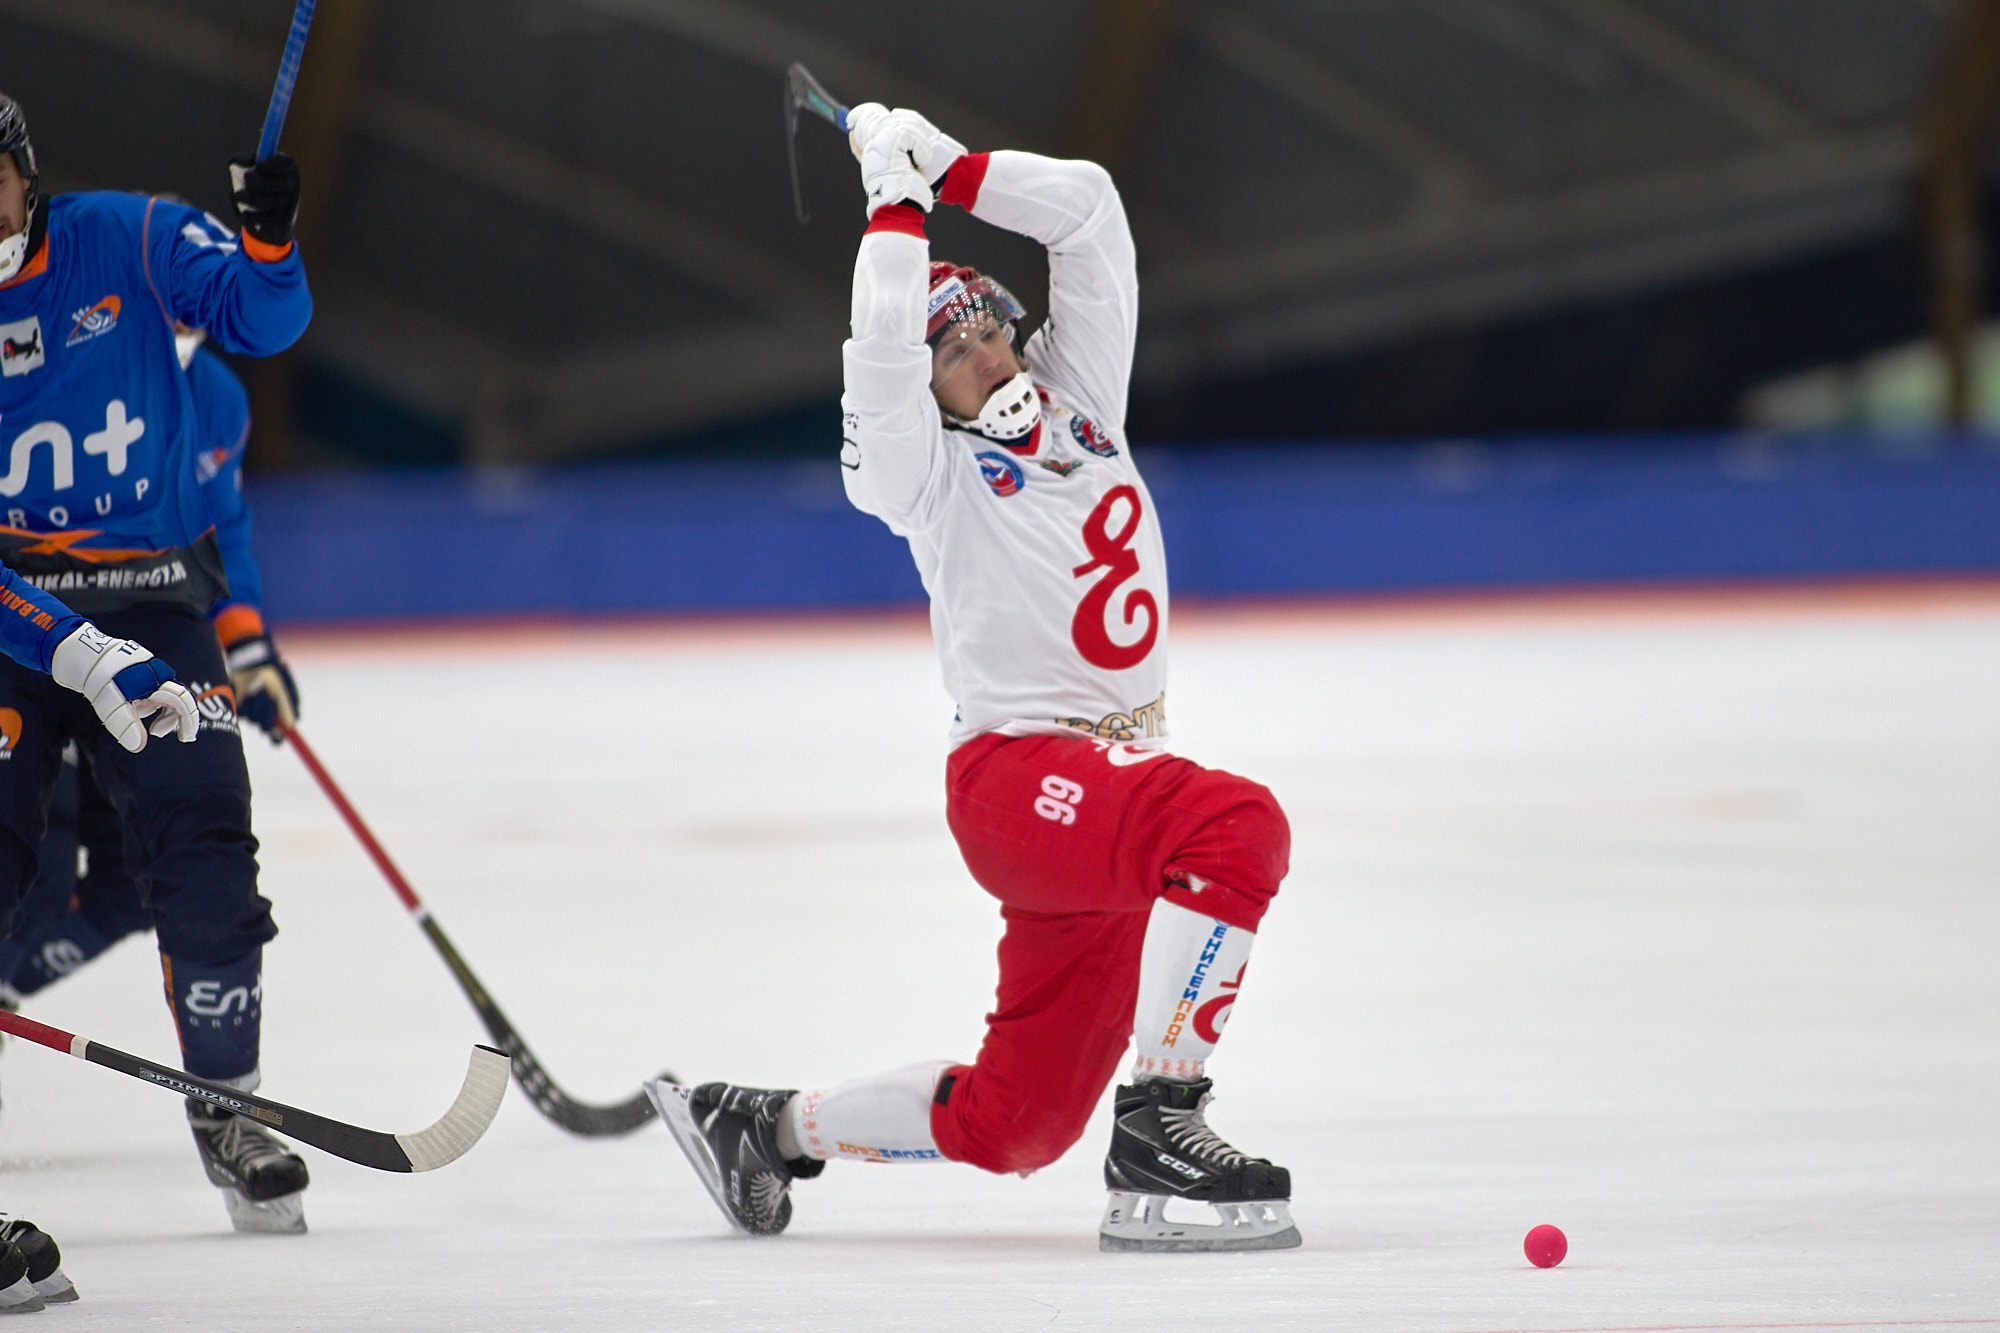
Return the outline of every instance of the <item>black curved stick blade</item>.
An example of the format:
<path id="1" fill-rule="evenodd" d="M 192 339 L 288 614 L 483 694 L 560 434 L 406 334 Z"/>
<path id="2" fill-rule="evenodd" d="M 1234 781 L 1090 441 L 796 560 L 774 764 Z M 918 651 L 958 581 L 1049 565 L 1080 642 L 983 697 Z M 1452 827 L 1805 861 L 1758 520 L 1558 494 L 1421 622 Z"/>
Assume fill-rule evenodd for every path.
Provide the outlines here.
<path id="1" fill-rule="evenodd" d="M 788 98 L 794 107 L 806 109 L 844 133 L 846 129 L 845 118 L 846 107 L 835 99 L 801 63 L 794 62 L 787 71 Z"/>
<path id="2" fill-rule="evenodd" d="M 807 110 L 845 133 L 845 107 L 834 99 L 802 63 L 794 62 L 787 70 L 784 104 L 788 162 L 796 215 L 801 225 L 809 224 L 810 216 L 804 204 L 798 163 L 797 130 L 800 110 Z"/>
<path id="3" fill-rule="evenodd" d="M 800 104 L 799 100 L 798 77 L 803 67 L 795 63 L 788 72 L 784 100 L 787 158 L 796 218 L 801 226 L 809 225 L 810 217 L 804 203 L 798 162 L 797 133 Z"/>
<path id="4" fill-rule="evenodd" d="M 656 1109 L 643 1089 L 627 1100 L 606 1106 L 576 1101 L 556 1085 L 517 1036 L 510 1031 L 499 1042 L 511 1057 L 513 1077 L 540 1113 L 559 1126 L 582 1137 L 609 1137 L 627 1134 L 656 1118 Z"/>

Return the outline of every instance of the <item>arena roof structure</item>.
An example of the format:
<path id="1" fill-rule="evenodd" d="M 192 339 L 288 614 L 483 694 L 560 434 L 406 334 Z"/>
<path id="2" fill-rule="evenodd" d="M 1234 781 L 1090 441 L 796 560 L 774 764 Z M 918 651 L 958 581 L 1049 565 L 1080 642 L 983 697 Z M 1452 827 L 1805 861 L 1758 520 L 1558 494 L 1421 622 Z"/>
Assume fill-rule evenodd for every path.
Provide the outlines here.
<path id="1" fill-rule="evenodd" d="M 1922 111 L 1960 6 L 1952 0 L 1022 0 L 979 14 L 925 0 L 398 0 L 324 0 L 287 141 L 308 172 L 303 239 L 320 306 L 303 354 L 411 410 L 457 424 L 473 458 L 503 463 L 585 456 L 634 439 L 773 410 L 835 393 L 861 193 L 843 142 L 821 125 L 801 131 L 811 227 L 793 221 L 780 120 L 781 71 L 801 59 L 839 96 L 917 107 L 977 149 L 1011 146 L 1100 158 L 1117 173 L 1143 256 L 1142 388 L 1296 363 L 1433 329 L 1631 292 L 1881 233 L 1909 214 Z M 251 145 L 290 13 L 276 0 L 0 0 L 0 84 L 26 104 L 51 185 L 178 191 L 221 211 L 223 160 Z M 1039 278 L 1034 248 L 952 217 L 933 227 L 937 252 L 995 268 L 1033 302 Z"/>

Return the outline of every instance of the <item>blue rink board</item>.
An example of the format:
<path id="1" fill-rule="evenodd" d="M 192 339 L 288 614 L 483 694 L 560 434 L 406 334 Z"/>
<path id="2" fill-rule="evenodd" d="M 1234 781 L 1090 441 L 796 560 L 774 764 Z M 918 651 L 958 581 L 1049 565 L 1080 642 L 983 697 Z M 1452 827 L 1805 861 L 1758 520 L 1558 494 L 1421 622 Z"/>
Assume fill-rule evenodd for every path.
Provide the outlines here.
<path id="1" fill-rule="evenodd" d="M 1704 438 L 1375 446 L 1250 445 L 1144 449 L 1140 456 L 1164 524 L 1174 591 L 1184 595 L 1295 595 L 1698 580 L 2000 571 L 2000 441 Z M 255 538 L 272 618 L 289 622 L 557 613 L 634 613 L 863 607 L 918 602 L 923 595 L 905 546 L 877 521 L 846 506 L 836 462 L 691 462 L 540 471 L 335 473 L 254 479 Z"/>

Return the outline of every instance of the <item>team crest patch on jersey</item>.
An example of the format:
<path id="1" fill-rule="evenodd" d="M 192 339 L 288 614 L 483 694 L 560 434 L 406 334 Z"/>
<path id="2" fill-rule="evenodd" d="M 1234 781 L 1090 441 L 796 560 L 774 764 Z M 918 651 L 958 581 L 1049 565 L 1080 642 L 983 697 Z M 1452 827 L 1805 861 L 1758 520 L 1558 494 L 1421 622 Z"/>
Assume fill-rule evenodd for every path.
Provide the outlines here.
<path id="1" fill-rule="evenodd" d="M 73 327 L 66 340 L 66 347 L 73 347 L 110 332 L 116 327 L 122 308 L 120 296 L 108 295 L 92 306 L 77 311 L 73 317 Z"/>
<path id="2" fill-rule="evenodd" d="M 37 315 L 26 320 L 0 325 L 0 376 L 13 377 L 25 374 L 43 365 L 45 360 L 45 349 L 42 329 Z"/>
<path id="3" fill-rule="evenodd" d="M 1118 451 L 1108 435 L 1088 419 L 1078 414 L 1073 414 L 1069 422 L 1069 430 L 1078 445 L 1101 457 L 1108 458 L 1117 456 Z"/>
<path id="4" fill-rule="evenodd" d="M 1017 461 L 1001 452 L 986 451 L 975 455 L 985 482 L 996 495 L 1004 498 L 1019 493 L 1025 486 L 1025 474 Z"/>
<path id="5" fill-rule="evenodd" d="M 212 449 L 199 452 L 196 457 L 196 476 L 198 482 L 205 484 L 214 479 L 229 460 L 231 450 L 225 446 L 218 446 Z"/>

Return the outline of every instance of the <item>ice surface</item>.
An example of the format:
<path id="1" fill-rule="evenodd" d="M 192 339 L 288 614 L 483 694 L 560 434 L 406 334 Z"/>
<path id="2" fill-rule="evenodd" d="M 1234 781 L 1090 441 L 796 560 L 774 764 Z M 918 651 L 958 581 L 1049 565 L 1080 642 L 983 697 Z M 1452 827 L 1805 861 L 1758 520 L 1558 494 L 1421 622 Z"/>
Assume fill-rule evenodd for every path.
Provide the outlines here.
<path id="1" fill-rule="evenodd" d="M 1182 752 L 1268 781 L 1292 813 L 1296 853 L 1214 1071 L 1220 1132 L 1293 1168 L 1302 1251 L 1235 1256 L 1101 1256 L 1096 1247 L 1102 1119 L 1060 1164 L 1025 1181 L 951 1167 L 835 1167 L 799 1189 L 793 1231 L 776 1241 L 733 1236 L 659 1128 L 609 1143 L 566 1138 L 513 1093 L 487 1140 L 463 1161 L 424 1177 L 381 1176 L 310 1151 L 309 1237 L 235 1237 L 199 1169 L 175 1098 L 18 1042 L 4 1053 L 4 1205 L 57 1233 L 85 1300 L 33 1325 L 131 1329 L 1233 1329 L 1484 1330 L 1719 1327 L 2000 1327 L 2000 598 L 1924 607 L 1746 604 L 1720 616 L 1673 606 L 1597 618 L 1540 611 L 1182 624 L 1170 704 Z M 996 910 L 963 873 L 940 817 L 947 708 L 920 629 L 854 632 L 593 632 L 578 637 L 294 643 L 309 736 L 554 1074 L 579 1096 L 621 1098 L 656 1070 L 792 1086 L 974 1049 L 990 991 Z M 266 954 L 266 1092 L 384 1130 L 425 1126 L 450 1102 L 479 1029 L 449 977 L 291 755 L 251 741 L 267 885 L 285 932 Z M 149 946 L 133 941 L 36 1001 L 32 1015 L 155 1057 L 174 1049 Z M 1539 1222 L 1562 1225 L 1572 1248 L 1560 1269 L 1530 1268 L 1520 1241 Z"/>

